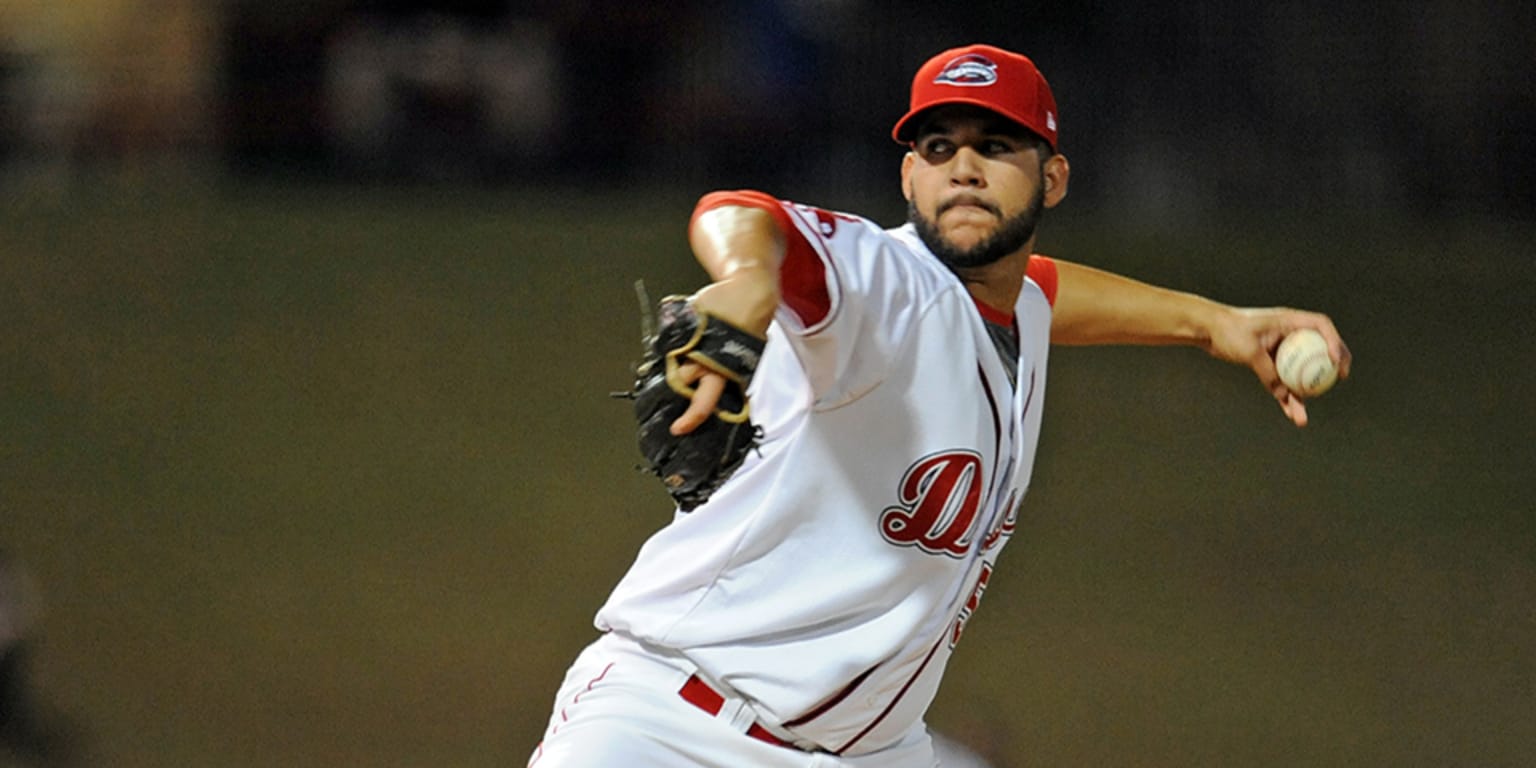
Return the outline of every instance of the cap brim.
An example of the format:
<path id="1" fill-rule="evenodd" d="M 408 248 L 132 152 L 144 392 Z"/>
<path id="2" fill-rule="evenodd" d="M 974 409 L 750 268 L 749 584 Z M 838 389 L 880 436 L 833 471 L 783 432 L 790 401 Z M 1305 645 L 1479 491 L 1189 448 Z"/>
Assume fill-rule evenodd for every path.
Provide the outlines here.
<path id="1" fill-rule="evenodd" d="M 898 143 L 905 145 L 911 144 L 921 123 L 920 117 L 939 107 L 955 105 L 968 105 L 984 109 L 1008 120 L 1031 134 L 1038 136 L 1049 144 L 1051 140 L 1023 122 L 1017 117 L 999 109 L 993 104 L 980 99 L 961 97 L 953 97 L 929 103 L 910 111 L 895 124 L 892 131 L 892 138 Z"/>

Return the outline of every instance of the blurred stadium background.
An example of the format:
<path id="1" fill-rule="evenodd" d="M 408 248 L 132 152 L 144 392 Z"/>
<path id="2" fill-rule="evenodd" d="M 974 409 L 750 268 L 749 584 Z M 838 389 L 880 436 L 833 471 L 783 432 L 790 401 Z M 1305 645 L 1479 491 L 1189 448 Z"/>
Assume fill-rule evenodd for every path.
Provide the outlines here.
<path id="1" fill-rule="evenodd" d="M 593 635 L 589 618 L 642 540 L 670 514 L 662 494 L 637 473 L 626 408 L 605 395 L 624 386 L 639 342 L 631 282 L 688 291 L 703 279 L 684 251 L 691 201 L 712 187 L 753 187 L 898 223 L 897 149 L 886 137 L 915 66 L 938 49 L 983 40 L 1030 53 L 1057 89 L 1073 192 L 1043 228 L 1041 250 L 1235 302 L 1312 306 L 1332 313 L 1356 352 L 1356 377 L 1314 404 L 1312 427 L 1294 431 L 1247 375 L 1184 350 L 1064 350 L 1055 353 L 1041 459 L 1025 516 L 931 719 L 1004 766 L 1524 766 L 1536 764 L 1536 408 L 1532 249 L 1536 220 L 1536 7 L 1516 0 L 1427 0 L 1358 6 L 1313 0 L 1174 3 L 1170 7 L 839 0 L 501 2 L 374 0 L 0 0 L 0 548 L 25 565 L 42 596 L 34 635 L 37 694 L 75 736 L 75 764 L 99 766 L 520 766 L 541 732 L 563 667 Z"/>

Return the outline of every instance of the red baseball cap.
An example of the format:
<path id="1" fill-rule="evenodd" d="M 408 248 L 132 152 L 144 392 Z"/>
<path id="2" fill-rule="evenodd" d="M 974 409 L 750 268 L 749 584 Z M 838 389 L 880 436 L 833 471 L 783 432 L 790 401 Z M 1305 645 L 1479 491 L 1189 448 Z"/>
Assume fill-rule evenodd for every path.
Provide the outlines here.
<path id="1" fill-rule="evenodd" d="M 910 144 L 918 127 L 917 117 L 926 110 L 947 104 L 968 104 L 991 110 L 1015 122 L 1041 137 L 1055 150 L 1057 146 L 1057 109 L 1053 95 L 1045 79 L 1028 57 L 992 46 L 979 44 L 945 51 L 928 60 L 916 73 L 911 88 L 910 109 L 894 126 L 892 136 L 899 143 Z"/>

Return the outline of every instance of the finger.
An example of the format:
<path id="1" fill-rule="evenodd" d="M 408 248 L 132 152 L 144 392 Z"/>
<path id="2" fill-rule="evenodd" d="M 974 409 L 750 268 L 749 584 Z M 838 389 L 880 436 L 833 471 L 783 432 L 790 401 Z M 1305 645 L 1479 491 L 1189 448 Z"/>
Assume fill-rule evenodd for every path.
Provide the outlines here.
<path id="1" fill-rule="evenodd" d="M 1249 359 L 1249 366 L 1266 388 L 1273 392 L 1279 387 L 1283 389 L 1274 357 L 1274 349 L 1268 349 L 1259 354 L 1252 355 Z"/>
<path id="2" fill-rule="evenodd" d="M 1282 410 L 1291 421 L 1298 427 L 1305 427 L 1308 423 L 1308 415 L 1303 401 L 1288 392 L 1279 400 Z"/>
<path id="3" fill-rule="evenodd" d="M 675 377 L 668 380 L 674 391 L 683 396 L 691 399 L 696 392 L 696 386 L 703 375 L 711 371 L 697 363 L 682 361 L 677 364 Z"/>
<path id="4" fill-rule="evenodd" d="M 1261 374 L 1261 379 L 1263 383 L 1275 399 L 1287 417 L 1298 427 L 1305 427 L 1308 422 L 1308 417 L 1304 402 L 1280 381 L 1272 363 L 1268 366 L 1269 374 L 1267 378 Z M 1260 367 L 1255 365 L 1256 370 Z"/>
<path id="5" fill-rule="evenodd" d="M 1338 378 L 1343 379 L 1348 377 L 1352 359 L 1352 354 L 1347 346 L 1341 339 L 1339 343 L 1339 356 L 1337 360 Z"/>
<path id="6" fill-rule="evenodd" d="M 1313 326 L 1327 340 L 1330 356 L 1334 362 L 1340 379 L 1347 378 L 1352 358 L 1350 351 L 1331 319 L 1324 315 L 1318 315 Z"/>
<path id="7" fill-rule="evenodd" d="M 726 378 L 710 372 L 698 380 L 695 393 L 687 410 L 672 423 L 669 431 L 674 435 L 688 434 L 702 424 L 713 413 L 726 384 Z"/>

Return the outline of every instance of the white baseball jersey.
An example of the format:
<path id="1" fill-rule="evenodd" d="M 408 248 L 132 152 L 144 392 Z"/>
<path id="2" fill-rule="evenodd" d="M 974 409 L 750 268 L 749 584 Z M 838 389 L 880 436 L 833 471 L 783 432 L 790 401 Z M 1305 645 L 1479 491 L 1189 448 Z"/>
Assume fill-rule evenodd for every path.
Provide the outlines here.
<path id="1" fill-rule="evenodd" d="M 731 203 L 768 209 L 788 233 L 781 304 L 751 390 L 752 416 L 765 429 L 761 447 L 705 505 L 681 514 L 649 540 L 595 619 L 597 626 L 682 655 L 707 675 L 747 699 L 763 720 L 828 752 L 852 756 L 888 748 L 920 725 L 948 660 L 988 583 L 996 557 L 1010 536 L 1031 472 L 1040 426 L 1055 279 L 1054 262 L 1035 256 L 1011 317 L 978 305 L 958 278 L 926 248 L 910 225 L 889 231 L 863 218 L 782 202 L 752 191 L 707 195 L 698 211 Z M 1017 332 L 1017 362 L 1009 366 L 985 320 Z"/>

